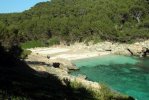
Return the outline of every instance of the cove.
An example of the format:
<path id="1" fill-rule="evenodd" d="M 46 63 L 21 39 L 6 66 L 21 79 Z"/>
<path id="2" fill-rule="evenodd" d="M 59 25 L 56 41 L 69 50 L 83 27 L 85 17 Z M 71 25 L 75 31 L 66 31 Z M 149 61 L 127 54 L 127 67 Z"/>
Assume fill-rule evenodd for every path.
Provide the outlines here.
<path id="1" fill-rule="evenodd" d="M 70 74 L 75 75 L 82 74 L 87 76 L 88 79 L 94 81 L 101 83 L 103 83 L 107 85 L 112 89 L 122 93 L 125 94 L 129 95 L 135 98 L 137 99 L 135 100 L 149 100 L 149 58 L 141 58 L 125 56 L 113 55 L 106 55 L 108 56 L 104 56 L 92 58 L 77 60 L 73 61 L 74 64 L 77 64 L 75 65 L 81 69 L 77 71 L 74 71 Z"/>

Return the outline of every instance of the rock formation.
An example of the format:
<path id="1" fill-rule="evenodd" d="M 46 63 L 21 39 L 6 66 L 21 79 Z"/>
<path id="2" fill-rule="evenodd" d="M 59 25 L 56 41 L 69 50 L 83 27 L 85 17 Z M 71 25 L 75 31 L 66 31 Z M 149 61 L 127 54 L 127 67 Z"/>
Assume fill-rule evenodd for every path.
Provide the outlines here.
<path id="1" fill-rule="evenodd" d="M 149 48 L 144 47 L 142 50 L 140 57 L 141 55 L 141 57 L 145 57 L 149 55 Z"/>
<path id="2" fill-rule="evenodd" d="M 149 40 L 146 40 L 148 41 L 134 43 L 132 44 L 122 44 L 118 43 L 104 42 L 93 45 L 89 47 L 90 50 L 95 51 L 95 50 L 99 52 L 99 53 L 102 52 L 109 52 L 111 54 L 125 55 L 136 56 L 145 57 L 149 55 Z"/>

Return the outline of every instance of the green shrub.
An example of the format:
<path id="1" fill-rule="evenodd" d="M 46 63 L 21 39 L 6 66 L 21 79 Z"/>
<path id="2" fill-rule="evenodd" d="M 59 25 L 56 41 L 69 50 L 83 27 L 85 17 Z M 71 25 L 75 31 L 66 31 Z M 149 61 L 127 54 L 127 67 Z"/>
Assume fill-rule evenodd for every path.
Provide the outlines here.
<path id="1" fill-rule="evenodd" d="M 29 56 L 32 52 L 29 50 L 24 49 L 20 57 L 22 59 L 24 59 L 28 57 L 28 54 Z"/>
<path id="2" fill-rule="evenodd" d="M 145 21 L 139 25 L 140 28 L 144 27 L 145 28 L 149 28 L 149 20 Z"/>
<path id="3" fill-rule="evenodd" d="M 33 41 L 28 41 L 26 42 L 21 44 L 21 47 L 24 49 L 30 48 L 41 47 L 45 46 L 46 45 L 42 42 L 44 41 L 38 40 L 31 40 Z"/>
<path id="4" fill-rule="evenodd" d="M 50 46 L 60 44 L 60 40 L 56 37 L 54 37 L 50 39 L 47 41 L 48 46 Z"/>

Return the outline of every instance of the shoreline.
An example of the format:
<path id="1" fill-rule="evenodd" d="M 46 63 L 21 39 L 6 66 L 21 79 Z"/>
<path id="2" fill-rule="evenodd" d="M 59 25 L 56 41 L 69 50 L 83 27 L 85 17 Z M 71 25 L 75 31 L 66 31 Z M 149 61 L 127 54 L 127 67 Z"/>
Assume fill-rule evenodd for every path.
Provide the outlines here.
<path id="1" fill-rule="evenodd" d="M 110 52 L 108 51 L 99 51 L 101 52 L 94 50 L 90 50 L 91 47 L 85 46 L 81 44 L 77 44 L 76 48 L 75 46 L 67 46 L 63 47 L 59 46 L 55 47 L 44 47 L 27 49 L 33 52 L 32 53 L 31 55 L 34 56 L 36 55 L 41 56 L 47 58 L 48 55 L 50 57 L 49 60 L 64 59 L 71 61 L 76 60 L 89 58 L 101 56 L 110 54 Z M 79 48 L 77 47 L 78 45 L 79 47 Z"/>
<path id="2" fill-rule="evenodd" d="M 88 46 L 83 43 L 76 43 L 72 45 L 68 46 L 63 45 L 59 45 L 50 47 L 42 47 L 27 49 L 33 52 L 28 56 L 29 57 L 25 60 L 28 62 L 35 62 L 44 63 L 44 65 L 52 66 L 57 67 L 69 73 L 69 70 L 78 70 L 78 68 L 74 63 L 73 65 L 73 61 L 78 60 L 90 58 L 96 57 L 100 57 L 108 55 L 118 55 L 133 56 L 137 56 L 144 57 L 144 52 L 146 52 L 145 50 L 147 50 L 148 50 L 147 55 L 145 56 L 149 56 L 149 45 L 149 40 L 143 42 L 131 44 L 122 44 L 107 42 L 103 42 L 96 44 L 92 44 L 88 45 Z M 144 51 L 144 47 L 145 49 Z"/>
<path id="3" fill-rule="evenodd" d="M 148 52 L 145 54 L 149 54 L 149 40 L 142 42 L 138 42 L 131 44 L 123 44 L 107 42 L 103 42 L 95 44 L 90 44 L 88 47 L 86 44 L 82 43 L 76 43 L 72 45 L 68 46 L 63 45 L 59 45 L 50 47 L 42 47 L 27 49 L 32 51 L 32 55 L 36 55 L 41 56 L 47 58 L 47 56 L 48 56 L 50 60 L 61 59 L 70 60 L 68 61 L 83 59 L 94 57 L 103 56 L 103 55 L 116 54 L 121 55 L 138 56 L 144 56 L 145 52 Z"/>

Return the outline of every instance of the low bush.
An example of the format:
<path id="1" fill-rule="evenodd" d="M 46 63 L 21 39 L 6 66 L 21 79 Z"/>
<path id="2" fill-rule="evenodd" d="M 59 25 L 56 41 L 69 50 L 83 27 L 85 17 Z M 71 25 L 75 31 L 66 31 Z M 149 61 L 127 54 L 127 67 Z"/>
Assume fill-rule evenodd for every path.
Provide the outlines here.
<path id="1" fill-rule="evenodd" d="M 28 41 L 26 42 L 21 44 L 21 47 L 24 49 L 30 48 L 41 47 L 45 46 L 46 45 L 42 42 L 44 41 L 38 40 L 31 40 L 33 41 Z"/>
<path id="2" fill-rule="evenodd" d="M 21 59 L 24 59 L 28 57 L 28 54 L 29 56 L 32 52 L 29 50 L 24 49 L 21 55 L 20 56 Z"/>
<path id="3" fill-rule="evenodd" d="M 47 41 L 47 45 L 50 46 L 60 44 L 60 40 L 56 37 L 54 37 L 52 38 Z"/>

